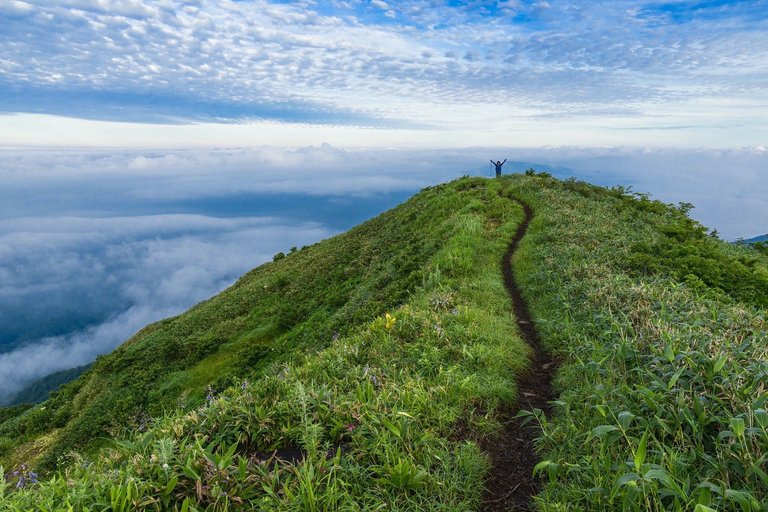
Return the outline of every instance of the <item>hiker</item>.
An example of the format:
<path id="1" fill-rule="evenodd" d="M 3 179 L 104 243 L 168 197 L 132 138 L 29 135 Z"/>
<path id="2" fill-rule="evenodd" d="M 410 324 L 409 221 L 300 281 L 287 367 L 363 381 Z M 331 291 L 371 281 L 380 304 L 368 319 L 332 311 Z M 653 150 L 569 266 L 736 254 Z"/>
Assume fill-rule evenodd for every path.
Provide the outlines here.
<path id="1" fill-rule="evenodd" d="M 501 176 L 502 171 L 502 167 L 507 160 L 506 158 L 503 162 L 499 161 L 494 162 L 492 159 L 491 162 L 495 167 L 496 176 L 497 178 Z"/>

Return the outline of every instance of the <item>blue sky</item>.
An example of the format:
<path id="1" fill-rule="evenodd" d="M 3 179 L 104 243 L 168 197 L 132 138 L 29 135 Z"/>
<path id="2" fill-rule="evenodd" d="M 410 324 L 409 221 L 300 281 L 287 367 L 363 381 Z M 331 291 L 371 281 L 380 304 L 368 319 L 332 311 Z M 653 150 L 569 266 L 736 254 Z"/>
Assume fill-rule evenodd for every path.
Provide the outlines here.
<path id="1" fill-rule="evenodd" d="M 581 1 L 508 0 L 504 1 L 347 0 L 279 2 L 253 1 L 209 1 L 67 0 L 52 2 L 0 0 L 0 145 L 119 146 L 174 146 L 332 143 L 340 146 L 409 145 L 427 147 L 466 145 L 546 146 L 555 145 L 612 145 L 696 147 L 764 146 L 768 122 L 768 4 L 765 0 Z"/>

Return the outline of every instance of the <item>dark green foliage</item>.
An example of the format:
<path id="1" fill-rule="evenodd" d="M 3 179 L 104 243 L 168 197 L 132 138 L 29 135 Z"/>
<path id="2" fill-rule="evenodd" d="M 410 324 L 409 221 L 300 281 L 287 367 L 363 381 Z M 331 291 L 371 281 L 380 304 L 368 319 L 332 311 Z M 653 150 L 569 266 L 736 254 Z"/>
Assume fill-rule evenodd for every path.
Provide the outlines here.
<path id="1" fill-rule="evenodd" d="M 734 255 L 728 246 L 707 233 L 706 228 L 685 215 L 693 206 L 682 203 L 677 211 L 658 202 L 652 210 L 644 206 L 650 202 L 636 202 L 633 206 L 655 213 L 662 218 L 649 219 L 660 235 L 651 241 L 635 243 L 626 261 L 627 268 L 651 274 L 667 275 L 703 290 L 708 289 L 715 293 L 722 292 L 736 300 L 762 307 L 768 307 L 768 275 L 759 268 L 758 258 L 745 253 Z"/>
<path id="2" fill-rule="evenodd" d="M 768 241 L 763 241 L 759 242 L 752 243 L 752 247 L 757 251 L 766 256 L 768 256 Z"/>
<path id="3" fill-rule="evenodd" d="M 634 240 L 623 262 L 625 269 L 646 274 L 673 276 L 678 282 L 686 283 L 715 294 L 724 293 L 733 299 L 763 307 L 768 306 L 768 274 L 761 270 L 757 258 L 744 253 L 734 255 L 727 244 L 722 243 L 715 234 L 709 233 L 706 227 L 686 216 L 694 208 L 691 203 L 680 202 L 677 206 L 651 199 L 648 194 L 632 192 L 631 187 L 615 186 L 608 189 L 592 185 L 574 178 L 570 178 L 558 184 L 566 191 L 576 193 L 585 198 L 600 201 L 606 205 L 611 204 L 617 218 L 635 216 L 637 220 L 654 229 L 657 234 Z"/>
<path id="4" fill-rule="evenodd" d="M 34 404 L 28 403 L 21 403 L 12 406 L 0 407 L 0 424 L 1 424 L 19 415 L 23 412 L 30 408 Z"/>

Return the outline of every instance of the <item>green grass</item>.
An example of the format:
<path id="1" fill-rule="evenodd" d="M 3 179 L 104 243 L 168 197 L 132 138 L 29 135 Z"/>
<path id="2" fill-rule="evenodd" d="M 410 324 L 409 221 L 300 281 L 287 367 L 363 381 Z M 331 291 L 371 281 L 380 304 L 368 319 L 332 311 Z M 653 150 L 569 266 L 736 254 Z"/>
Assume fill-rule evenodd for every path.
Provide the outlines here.
<path id="1" fill-rule="evenodd" d="M 0 425 L 0 436 L 12 437 L 20 446 L 56 429 L 52 447 L 39 453 L 38 467 L 54 468 L 70 450 L 88 450 L 95 439 L 108 438 L 147 415 L 154 416 L 179 406 L 195 407 L 204 400 L 209 385 L 220 391 L 234 379 L 257 375 L 279 362 L 296 362 L 329 345 L 335 333 L 346 334 L 373 317 L 404 303 L 424 278 L 428 262 L 442 246 L 452 226 L 445 220 L 474 200 L 482 201 L 486 190 L 430 191 L 344 234 L 303 249 L 249 272 L 228 290 L 180 315 L 147 327 L 110 354 L 99 358 L 83 377 L 55 393 L 45 404 Z M 23 462 L 8 446 L 0 458 L 7 466 Z"/>
<path id="2" fill-rule="evenodd" d="M 768 351 L 765 294 L 767 260 L 753 249 L 726 244 L 707 234 L 704 228 L 685 216 L 689 205 L 671 206 L 619 189 L 608 190 L 573 181 L 559 182 L 545 176 L 520 180 L 515 193 L 532 204 L 537 217 L 518 257 L 522 285 L 546 344 L 563 362 L 556 384 L 560 394 L 553 417 L 543 420 L 544 430 L 540 446 L 544 459 L 538 468 L 549 483 L 537 501 L 543 510 L 768 510 L 768 403 Z"/>
<path id="3" fill-rule="evenodd" d="M 540 510 L 768 511 L 768 329 L 765 291 L 768 261 L 764 248 L 725 244 L 687 216 L 690 205 L 668 205 L 619 187 L 608 189 L 532 172 L 496 180 L 464 179 L 423 191 L 405 204 L 341 236 L 291 254 L 252 271 L 229 290 L 178 317 L 152 325 L 41 406 L 5 412 L 0 427 L 0 448 L 11 467 L 26 459 L 49 465 L 56 455 L 78 448 L 41 482 L 14 491 L 18 476 L 0 484 L 0 508 L 7 510 L 415 510 L 477 510 L 489 461 L 476 442 L 499 431 L 498 414 L 516 401 L 515 377 L 528 363 L 529 349 L 520 342 L 498 266 L 523 213 L 512 197 L 529 203 L 536 215 L 513 263 L 545 346 L 561 361 L 555 383 L 559 397 L 549 418 L 534 410 L 530 418 L 542 425 L 537 472 L 546 482 L 536 502 Z M 103 436 L 95 445 L 76 435 Z"/>
<path id="4" fill-rule="evenodd" d="M 474 441 L 499 429 L 498 411 L 515 400 L 514 374 L 527 364 L 527 349 L 518 338 L 498 263 L 522 215 L 520 207 L 499 195 L 500 183 L 465 179 L 421 193 L 404 206 L 329 243 L 292 254 L 245 277 L 256 281 L 254 289 L 277 287 L 294 302 L 304 297 L 315 304 L 311 309 L 298 301 L 289 321 L 278 303 L 262 321 L 263 329 L 255 331 L 255 316 L 240 320 L 243 331 L 225 346 L 231 354 L 274 331 L 274 324 L 293 325 L 293 345 L 302 348 L 254 369 L 247 378 L 197 406 L 172 409 L 155 419 L 146 432 L 128 432 L 114 447 L 68 458 L 68 463 L 41 483 L 6 495 L 7 509 L 110 508 L 116 510 L 154 509 L 377 510 L 464 510 L 477 508 L 488 462 Z M 231 367 L 236 361 L 225 353 L 215 353 L 175 378 L 175 390 L 212 377 L 211 368 Z M 155 328 L 147 337 L 138 337 L 121 350 L 131 350 L 168 330 L 177 319 Z M 306 454 L 304 461 L 280 462 L 270 457 L 275 450 Z M 382 293 L 393 298 L 375 315 L 363 314 Z M 311 296 L 307 283 L 317 279 L 334 290 L 313 288 L 322 298 Z M 255 343 L 284 351 L 292 347 L 278 339 Z M 197 317 L 207 305 L 233 296 L 231 290 L 188 313 Z M 323 309 L 346 286 L 348 299 Z M 364 266 L 352 266 L 366 254 Z M 344 276 L 356 286 L 336 281 Z M 317 343 L 318 331 L 326 341 Z M 425 261 L 412 259 L 422 253 Z M 202 336 L 190 329 L 188 336 Z"/>

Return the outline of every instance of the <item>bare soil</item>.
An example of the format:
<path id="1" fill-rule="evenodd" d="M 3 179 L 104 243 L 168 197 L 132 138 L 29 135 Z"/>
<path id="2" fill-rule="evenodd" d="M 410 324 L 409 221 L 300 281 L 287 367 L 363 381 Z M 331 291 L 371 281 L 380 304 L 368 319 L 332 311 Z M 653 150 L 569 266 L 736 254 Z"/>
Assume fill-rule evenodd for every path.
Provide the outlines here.
<path id="1" fill-rule="evenodd" d="M 555 399 L 551 384 L 557 362 L 543 349 L 526 302 L 517 285 L 512 265 L 512 258 L 533 217 L 533 212 L 527 204 L 520 203 L 524 210 L 525 216 L 502 259 L 502 269 L 505 285 L 512 299 L 514 312 L 522 339 L 533 349 L 530 368 L 518 378 L 518 403 L 507 411 L 502 418 L 503 429 L 497 435 L 482 441 L 481 446 L 491 459 L 492 465 L 487 482 L 482 509 L 489 512 L 534 510 L 533 497 L 540 490 L 540 481 L 533 477 L 533 468 L 540 461 L 534 449 L 534 441 L 541 431 L 534 420 L 523 426 L 522 419 L 514 418 L 520 410 L 542 409 L 547 414 L 550 410 L 550 402 Z"/>

